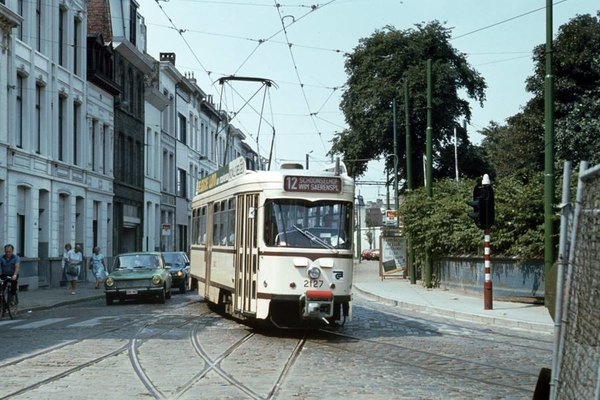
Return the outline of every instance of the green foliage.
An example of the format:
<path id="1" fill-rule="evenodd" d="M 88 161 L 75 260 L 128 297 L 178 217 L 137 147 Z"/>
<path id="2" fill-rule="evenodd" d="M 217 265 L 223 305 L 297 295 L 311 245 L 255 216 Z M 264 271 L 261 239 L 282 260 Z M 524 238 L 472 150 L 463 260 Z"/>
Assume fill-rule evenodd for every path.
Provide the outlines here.
<path id="1" fill-rule="evenodd" d="M 600 162 L 600 67 L 600 11 L 596 17 L 589 15 L 579 15 L 560 27 L 557 37 L 553 41 L 554 115 L 555 117 L 554 142 L 556 159 L 560 162 L 565 160 L 570 161 L 575 165 L 584 160 L 594 164 Z M 493 123 L 481 132 L 485 137 L 482 146 L 498 177 L 505 177 L 515 174 L 521 177 L 529 175 L 531 171 L 540 171 L 544 169 L 545 140 L 545 101 L 546 67 L 545 44 L 540 44 L 533 50 L 534 74 L 526 79 L 526 90 L 533 95 L 521 112 L 507 119 L 507 123 L 504 127 Z"/>
<path id="2" fill-rule="evenodd" d="M 451 30 L 435 21 L 425 25 L 417 24 L 415 29 L 397 30 L 389 26 L 360 41 L 353 53 L 347 55 L 345 66 L 348 77 L 347 88 L 342 97 L 341 107 L 349 128 L 334 136 L 330 154 L 342 155 L 350 174 L 355 177 L 364 174 L 369 160 L 381 158 L 386 159 L 386 168 L 392 172 L 394 159 L 388 155 L 394 154 L 393 116 L 391 105 L 395 97 L 397 106 L 397 145 L 399 181 L 406 177 L 406 142 L 404 138 L 404 82 L 408 82 L 410 94 L 409 105 L 411 136 L 413 182 L 422 182 L 422 151 L 426 143 L 427 107 L 427 60 L 432 59 L 433 92 L 432 107 L 435 113 L 435 126 L 433 133 L 434 177 L 454 176 L 454 162 L 453 141 L 455 128 L 462 158 L 477 157 L 481 153 L 472 151 L 467 132 L 456 122 L 463 119 L 470 120 L 471 111 L 468 99 L 473 99 L 482 103 L 485 99 L 485 80 L 467 62 L 464 54 L 450 45 Z M 467 159 L 463 162 L 476 166 L 482 164 L 480 158 L 475 163 Z M 468 174 L 480 175 L 476 168 L 466 169 Z M 460 93 L 465 93 L 467 98 L 460 97 Z"/>
<path id="3" fill-rule="evenodd" d="M 463 180 L 459 182 L 447 179 L 433 183 L 433 198 L 428 199 L 424 187 L 405 194 L 404 201 L 399 211 L 406 233 L 412 237 L 413 247 L 417 258 L 424 259 L 427 247 L 431 248 L 433 256 L 440 256 L 476 254 L 483 254 L 483 231 L 477 227 L 467 215 L 473 209 L 465 203 L 471 199 L 476 180 Z M 499 179 L 492 182 L 495 198 L 495 224 L 490 231 L 491 238 L 490 243 L 492 254 L 496 256 L 511 256 L 522 260 L 542 257 L 544 249 L 544 236 L 543 173 L 535 173 L 526 182 L 514 176 Z"/>

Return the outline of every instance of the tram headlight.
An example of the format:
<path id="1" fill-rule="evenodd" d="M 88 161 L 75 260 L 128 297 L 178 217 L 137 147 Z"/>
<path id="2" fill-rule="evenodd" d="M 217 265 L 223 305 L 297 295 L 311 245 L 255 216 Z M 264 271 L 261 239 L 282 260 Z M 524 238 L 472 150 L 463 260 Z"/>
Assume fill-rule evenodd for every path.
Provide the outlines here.
<path id="1" fill-rule="evenodd" d="M 308 272 L 308 276 L 312 279 L 317 279 L 320 277 L 321 273 L 320 269 L 318 267 L 314 266 L 313 266 L 309 268 L 307 272 Z"/>

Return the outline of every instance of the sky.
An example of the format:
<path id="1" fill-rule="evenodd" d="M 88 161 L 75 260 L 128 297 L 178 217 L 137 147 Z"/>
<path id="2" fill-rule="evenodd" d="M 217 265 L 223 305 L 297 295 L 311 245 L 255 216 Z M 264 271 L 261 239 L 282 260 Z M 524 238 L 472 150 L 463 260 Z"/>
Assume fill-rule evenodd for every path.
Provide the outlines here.
<path id="1" fill-rule="evenodd" d="M 493 2 L 478 0 L 327 0 L 321 2 L 250 0 L 139 0 L 141 13 L 147 26 L 147 53 L 158 59 L 161 52 L 176 52 L 176 67 L 182 73 L 192 73 L 203 91 L 213 95 L 213 101 L 233 117 L 232 123 L 246 133 L 246 142 L 263 157 L 272 157 L 272 170 L 284 162 L 304 162 L 308 154 L 310 169 L 320 169 L 332 160 L 327 156 L 334 134 L 348 128 L 339 106 L 347 76 L 344 68 L 345 54 L 352 53 L 360 40 L 387 26 L 403 30 L 436 20 L 452 30 L 451 45 L 466 54 L 468 63 L 483 76 L 488 86 L 484 108 L 472 102 L 472 122 L 467 128 L 471 142 L 479 144 L 482 138 L 477 132 L 489 125 L 491 120 L 501 123 L 518 112 L 531 96 L 525 91 L 525 79 L 533 74 L 532 49 L 546 41 L 546 0 L 506 0 Z M 555 0 L 553 7 L 553 38 L 557 34 L 558 28 L 579 14 L 596 14 L 600 7 L 598 0 Z M 386 188 L 380 184 L 386 179 L 382 162 L 372 161 L 365 175 L 357 179 L 356 192 L 369 202 L 386 196 Z M 260 81 L 219 80 L 229 76 L 260 78 L 272 85 L 266 86 Z"/>

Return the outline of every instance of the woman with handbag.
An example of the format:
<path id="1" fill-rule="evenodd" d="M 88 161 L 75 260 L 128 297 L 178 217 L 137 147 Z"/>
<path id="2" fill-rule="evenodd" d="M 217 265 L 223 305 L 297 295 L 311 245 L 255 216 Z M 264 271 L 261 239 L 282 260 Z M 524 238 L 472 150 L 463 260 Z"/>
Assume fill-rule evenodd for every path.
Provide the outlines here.
<path id="1" fill-rule="evenodd" d="M 71 294 L 74 295 L 77 293 L 75 292 L 80 271 L 80 267 L 83 262 L 83 257 L 81 252 L 81 248 L 79 245 L 75 245 L 74 249 L 68 252 L 67 258 L 68 258 L 67 264 L 65 268 L 67 279 L 70 285 L 71 290 L 72 290 Z"/>

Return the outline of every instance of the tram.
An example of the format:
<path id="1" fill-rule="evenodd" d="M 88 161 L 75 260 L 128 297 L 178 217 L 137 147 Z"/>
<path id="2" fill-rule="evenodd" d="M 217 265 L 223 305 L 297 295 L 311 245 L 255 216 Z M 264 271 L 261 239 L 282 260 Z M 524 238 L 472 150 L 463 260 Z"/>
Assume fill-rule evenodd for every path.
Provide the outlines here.
<path id="1" fill-rule="evenodd" d="M 244 158 L 238 158 L 214 173 L 198 181 L 196 194 L 192 204 L 192 221 L 190 255 L 190 288 L 197 288 L 199 295 L 225 313 L 241 319 L 261 320 L 279 327 L 292 327 L 341 325 L 351 318 L 351 308 L 353 269 L 353 220 L 354 182 L 348 175 L 344 165 L 339 161 L 322 171 L 304 170 L 301 164 L 283 164 L 278 171 L 247 171 Z"/>

